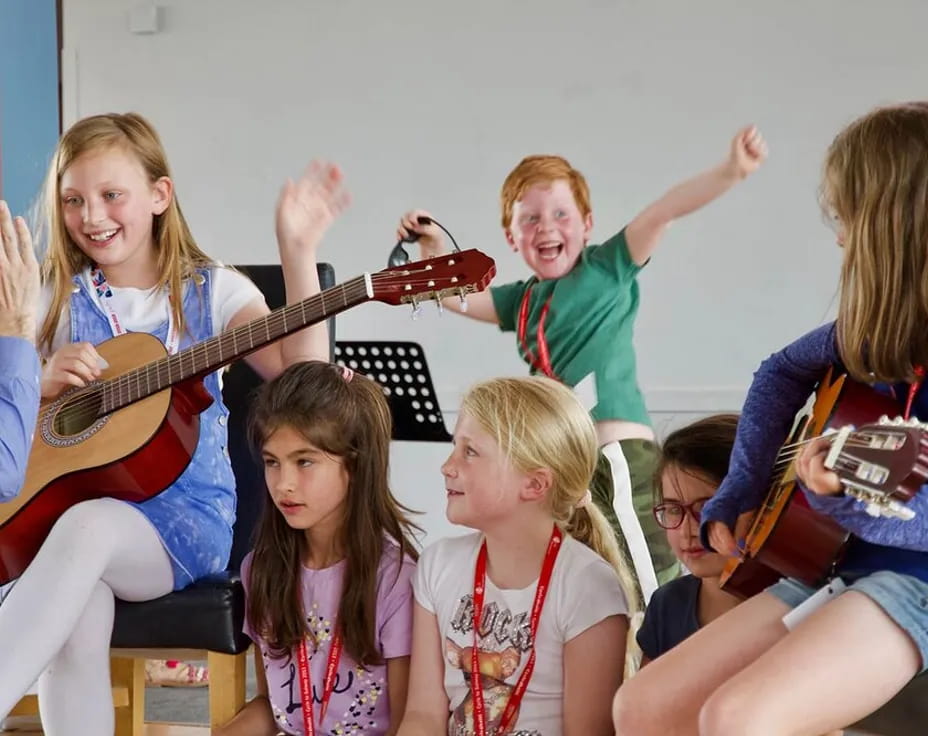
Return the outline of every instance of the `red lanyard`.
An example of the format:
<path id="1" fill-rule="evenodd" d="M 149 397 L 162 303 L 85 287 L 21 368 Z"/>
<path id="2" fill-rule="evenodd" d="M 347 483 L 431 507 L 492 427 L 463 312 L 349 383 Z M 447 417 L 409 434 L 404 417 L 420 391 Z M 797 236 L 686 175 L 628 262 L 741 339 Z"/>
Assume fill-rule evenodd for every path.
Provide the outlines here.
<path id="1" fill-rule="evenodd" d="M 557 555 L 560 548 L 563 535 L 558 527 L 554 525 L 538 581 L 530 618 L 531 651 L 526 665 L 509 697 L 496 732 L 496 736 L 503 736 L 514 723 L 515 717 L 533 670 L 535 662 L 535 639 L 541 612 Z M 485 705 L 480 674 L 478 640 L 484 600 L 487 557 L 487 548 L 484 540 L 479 553 L 475 570 L 473 595 L 474 611 L 473 618 L 474 638 L 471 659 L 471 687 L 473 702 L 475 736 L 486 736 L 487 732 Z"/>
<path id="2" fill-rule="evenodd" d="M 541 372 L 546 376 L 555 380 L 561 381 L 554 372 L 550 360 L 550 355 L 544 333 L 544 324 L 550 308 L 551 296 L 544 302 L 537 327 L 536 339 L 538 351 L 538 360 L 527 345 L 526 337 L 528 318 L 530 295 L 534 282 L 526 289 L 521 302 L 518 321 L 518 339 L 525 359 L 533 369 Z"/>
<path id="3" fill-rule="evenodd" d="M 304 733 L 308 736 L 315 736 L 316 730 L 313 711 L 313 692 L 311 682 L 309 663 L 309 655 L 305 638 L 302 645 L 298 647 L 298 661 L 303 718 L 304 722 Z M 334 690 L 338 665 L 342 649 L 342 642 L 341 637 L 337 632 L 332 641 L 327 663 L 321 701 L 319 723 L 320 730 L 323 725 L 329 701 Z"/>
<path id="4" fill-rule="evenodd" d="M 911 411 L 914 398 L 920 387 L 923 381 L 925 373 L 925 369 L 921 365 L 914 368 L 915 379 L 910 385 L 904 415 L 904 419 L 908 420 L 911 414 Z"/>

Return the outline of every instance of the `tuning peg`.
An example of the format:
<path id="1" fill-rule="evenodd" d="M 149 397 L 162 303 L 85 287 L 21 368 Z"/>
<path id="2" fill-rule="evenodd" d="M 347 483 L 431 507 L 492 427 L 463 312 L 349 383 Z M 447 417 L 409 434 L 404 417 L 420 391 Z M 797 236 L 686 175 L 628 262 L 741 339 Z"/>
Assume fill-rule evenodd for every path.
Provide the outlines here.
<path id="1" fill-rule="evenodd" d="M 438 312 L 440 316 L 443 315 L 444 309 L 441 296 L 438 292 L 434 298 L 437 305 Z"/>
<path id="2" fill-rule="evenodd" d="M 852 484 L 845 484 L 845 493 L 861 502 L 864 512 L 873 517 L 885 517 L 894 518 L 904 521 L 910 520 L 916 516 L 916 512 L 910 508 L 882 492 L 856 486 Z"/>
<path id="3" fill-rule="evenodd" d="M 461 306 L 461 312 L 465 314 L 468 310 L 468 306 L 465 293 L 462 289 L 459 295 Z"/>
<path id="4" fill-rule="evenodd" d="M 417 320 L 421 313 L 422 309 L 420 302 L 416 299 L 414 297 L 411 301 L 413 308 L 411 318 L 413 320 Z"/>
<path id="5" fill-rule="evenodd" d="M 867 514 L 874 517 L 883 517 L 894 518 L 903 521 L 909 521 L 916 517 L 916 512 L 894 500 L 883 499 L 878 501 L 872 501 L 866 504 L 864 509 Z"/>

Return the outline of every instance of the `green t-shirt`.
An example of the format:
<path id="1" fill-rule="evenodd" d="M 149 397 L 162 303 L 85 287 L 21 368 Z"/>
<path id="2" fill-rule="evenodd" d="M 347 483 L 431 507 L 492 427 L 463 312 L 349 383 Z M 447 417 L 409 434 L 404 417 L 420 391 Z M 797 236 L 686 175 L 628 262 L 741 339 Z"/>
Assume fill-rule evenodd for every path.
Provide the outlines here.
<path id="1" fill-rule="evenodd" d="M 557 377 L 572 388 L 594 373 L 598 402 L 591 413 L 594 420 L 627 420 L 650 426 L 651 422 L 636 378 L 636 363 L 633 346 L 633 328 L 639 302 L 637 275 L 642 268 L 632 261 L 623 230 L 601 245 L 591 245 L 584 248 L 575 267 L 563 278 L 539 281 L 535 278 L 492 287 L 491 294 L 502 331 L 516 331 L 524 292 L 531 287 L 526 335 L 526 344 L 537 360 L 537 327 L 543 307 L 550 296 L 551 301 L 544 328 L 553 370 Z M 517 346 L 522 357 L 526 359 L 521 346 Z"/>

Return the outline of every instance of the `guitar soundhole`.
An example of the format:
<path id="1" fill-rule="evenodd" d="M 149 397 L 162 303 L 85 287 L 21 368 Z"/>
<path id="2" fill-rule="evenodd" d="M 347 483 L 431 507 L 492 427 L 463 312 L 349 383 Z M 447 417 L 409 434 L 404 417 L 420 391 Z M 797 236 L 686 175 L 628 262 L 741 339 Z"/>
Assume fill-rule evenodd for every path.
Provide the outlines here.
<path id="1" fill-rule="evenodd" d="M 78 395 L 64 402 L 55 414 L 52 426 L 54 433 L 61 437 L 71 437 L 82 434 L 100 418 L 103 397 L 101 391 L 92 391 Z"/>

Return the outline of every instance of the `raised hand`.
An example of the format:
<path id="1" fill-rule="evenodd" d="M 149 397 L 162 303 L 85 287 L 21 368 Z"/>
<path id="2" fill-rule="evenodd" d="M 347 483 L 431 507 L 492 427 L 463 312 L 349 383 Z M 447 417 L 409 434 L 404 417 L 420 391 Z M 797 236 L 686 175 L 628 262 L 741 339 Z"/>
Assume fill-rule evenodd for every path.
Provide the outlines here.
<path id="1" fill-rule="evenodd" d="M 423 210 L 412 210 L 403 215 L 397 228 L 396 234 L 397 240 L 401 240 L 414 233 L 420 236 L 417 242 L 420 247 L 421 258 L 425 259 L 441 255 L 444 251 L 444 243 L 442 232 L 438 226 L 433 223 L 428 225 L 419 224 L 418 218 L 423 217 L 431 219 L 431 215 Z"/>
<path id="2" fill-rule="evenodd" d="M 280 248 L 293 248 L 304 252 L 308 249 L 315 252 L 326 230 L 350 203 L 350 195 L 344 187 L 342 171 L 335 165 L 327 162 L 313 161 L 297 181 L 288 180 L 283 187 L 277 204 L 276 217 L 276 231 Z"/>
<path id="3" fill-rule="evenodd" d="M 756 126 L 752 125 L 739 131 L 732 141 L 728 162 L 729 169 L 734 176 L 740 179 L 746 177 L 756 171 L 767 158 L 768 148 L 765 140 Z"/>
<path id="4" fill-rule="evenodd" d="M 6 202 L 0 200 L 0 287 L 0 336 L 15 336 L 34 341 L 35 337 L 39 292 L 39 268 L 35 257 L 31 235 L 22 217 L 13 218 Z"/>

